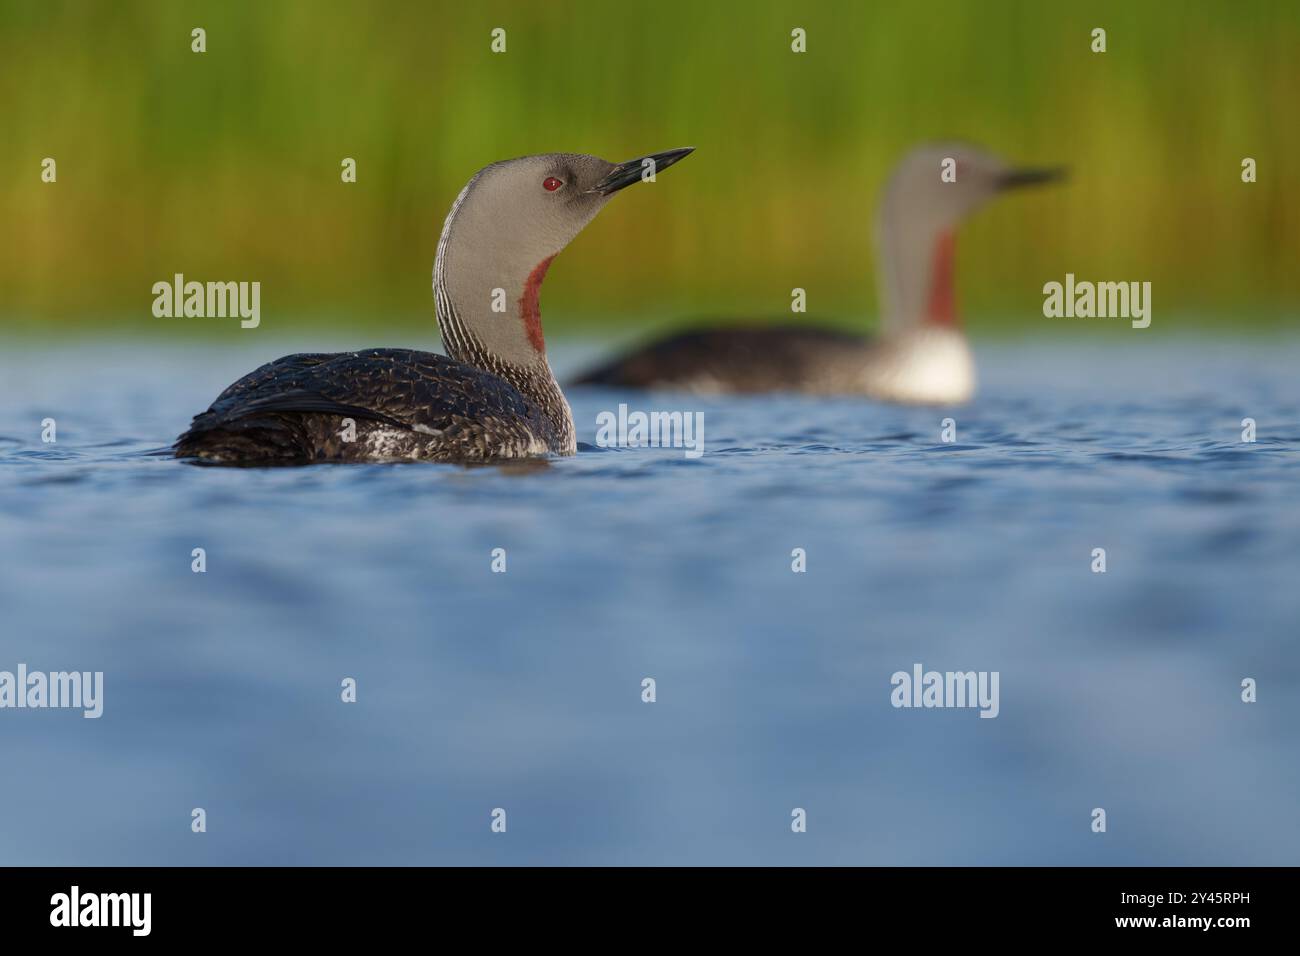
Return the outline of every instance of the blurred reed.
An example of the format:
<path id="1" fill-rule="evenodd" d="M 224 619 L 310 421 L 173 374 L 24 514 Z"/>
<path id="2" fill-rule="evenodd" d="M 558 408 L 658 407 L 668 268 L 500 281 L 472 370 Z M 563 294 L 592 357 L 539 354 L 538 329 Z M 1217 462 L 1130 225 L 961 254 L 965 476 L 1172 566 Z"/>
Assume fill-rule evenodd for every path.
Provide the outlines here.
<path id="1" fill-rule="evenodd" d="M 704 315 L 787 318 L 791 288 L 807 288 L 811 313 L 851 325 L 876 314 L 872 229 L 876 193 L 895 160 L 914 143 L 935 139 L 967 139 L 1027 162 L 1067 162 L 1074 174 L 1068 187 L 1010 198 L 985 210 L 964 230 L 959 255 L 960 294 L 977 330 L 1043 327 L 1041 284 L 1064 276 L 1153 281 L 1157 330 L 1176 324 L 1243 326 L 1294 322 L 1300 297 L 1300 126 L 1294 117 L 1300 84 L 1300 4 L 1278 1 L 1161 3 L 918 2 L 480 2 L 47 2 L 0 0 L 0 323 L 49 330 L 83 325 L 165 332 L 150 312 L 152 282 L 172 276 L 262 281 L 264 328 L 311 322 L 355 326 L 431 323 L 430 266 L 447 207 L 472 172 L 492 160 L 545 151 L 587 151 L 615 160 L 685 144 L 699 151 L 652 187 L 629 190 L 558 259 L 542 299 L 548 329 L 623 329 Z M 1259 162 L 1259 182 L 1242 184 L 1239 166 L 1246 155 Z M 40 182 L 40 161 L 57 158 L 58 184 Z M 790 52 L 790 29 L 807 29 L 808 53 Z M 358 183 L 340 182 L 342 158 L 358 160 Z M 1108 30 L 1108 53 L 1091 53 L 1089 32 Z M 190 30 L 207 29 L 207 53 L 190 52 Z M 492 28 L 507 29 L 507 53 L 489 51 Z"/>

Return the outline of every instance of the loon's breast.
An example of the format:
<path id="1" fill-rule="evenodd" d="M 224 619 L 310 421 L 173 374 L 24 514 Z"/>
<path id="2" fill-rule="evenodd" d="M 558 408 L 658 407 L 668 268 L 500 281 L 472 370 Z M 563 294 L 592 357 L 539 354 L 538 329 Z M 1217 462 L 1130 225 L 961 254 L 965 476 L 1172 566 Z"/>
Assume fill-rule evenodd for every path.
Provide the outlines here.
<path id="1" fill-rule="evenodd" d="M 926 326 L 883 337 L 874 344 L 861 371 L 860 386 L 864 393 L 878 399 L 902 403 L 944 405 L 965 403 L 973 397 L 976 387 L 975 365 L 966 337 L 959 331 L 945 327 Z"/>

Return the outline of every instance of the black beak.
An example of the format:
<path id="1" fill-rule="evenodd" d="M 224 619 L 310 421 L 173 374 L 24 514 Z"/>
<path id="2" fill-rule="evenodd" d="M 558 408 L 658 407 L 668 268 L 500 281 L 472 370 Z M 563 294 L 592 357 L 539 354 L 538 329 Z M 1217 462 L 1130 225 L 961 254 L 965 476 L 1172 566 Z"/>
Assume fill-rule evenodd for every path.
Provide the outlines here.
<path id="1" fill-rule="evenodd" d="M 1038 168 L 1025 168 L 1013 170 L 1003 175 L 998 182 L 1001 189 L 1009 189 L 1046 184 L 1061 181 L 1067 178 L 1068 170 L 1064 167 L 1042 167 Z"/>
<path id="2" fill-rule="evenodd" d="M 644 174 L 659 172 L 682 159 L 693 151 L 695 147 L 689 147 L 671 150 L 633 159 L 616 165 L 604 178 L 588 191 L 607 196 L 641 180 Z"/>

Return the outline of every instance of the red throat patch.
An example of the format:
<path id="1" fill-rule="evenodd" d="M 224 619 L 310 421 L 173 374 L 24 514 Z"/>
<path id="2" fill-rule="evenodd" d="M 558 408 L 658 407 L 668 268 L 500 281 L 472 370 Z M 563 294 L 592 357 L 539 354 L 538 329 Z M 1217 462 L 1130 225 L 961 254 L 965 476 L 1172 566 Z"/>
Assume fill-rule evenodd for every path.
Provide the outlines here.
<path id="1" fill-rule="evenodd" d="M 957 323 L 955 299 L 955 235 L 951 230 L 941 234 L 936 241 L 933 254 L 931 280 L 927 312 L 927 320 L 934 324 L 954 327 Z"/>
<path id="2" fill-rule="evenodd" d="M 528 276 L 519 305 L 520 315 L 524 323 L 526 332 L 530 342 L 537 352 L 545 353 L 545 345 L 540 316 L 539 301 L 540 288 L 554 256 L 551 256 L 539 263 Z"/>

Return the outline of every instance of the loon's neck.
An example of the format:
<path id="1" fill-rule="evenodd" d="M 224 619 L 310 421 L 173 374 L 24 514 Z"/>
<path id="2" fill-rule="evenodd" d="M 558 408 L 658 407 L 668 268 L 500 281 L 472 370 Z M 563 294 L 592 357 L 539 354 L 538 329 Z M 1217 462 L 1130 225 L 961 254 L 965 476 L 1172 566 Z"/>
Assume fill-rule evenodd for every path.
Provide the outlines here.
<path id="1" fill-rule="evenodd" d="M 547 360 L 538 304 L 540 287 L 551 259 L 529 265 L 523 262 L 529 256 L 513 255 L 508 237 L 494 243 L 479 242 L 481 228 L 457 228 L 457 217 L 466 196 L 475 185 L 477 177 L 466 186 L 449 212 L 438 247 L 433 274 L 436 319 L 447 354 L 456 360 L 501 377 L 538 406 L 550 426 L 552 450 L 572 452 L 576 447 L 572 414 Z"/>
<path id="2" fill-rule="evenodd" d="M 882 326 L 886 334 L 897 334 L 935 326 L 960 332 L 960 322 L 956 306 L 955 279 L 955 231 L 950 227 L 932 227 L 924 223 L 887 220 L 880 225 L 878 283 L 882 300 Z"/>
<path id="3" fill-rule="evenodd" d="M 572 452 L 576 447 L 574 425 L 570 408 L 549 365 L 544 352 L 538 353 L 535 360 L 523 363 L 507 361 L 486 347 L 472 331 L 463 314 L 450 297 L 440 292 L 436 298 L 436 316 L 445 350 L 450 357 L 480 370 L 494 374 L 511 384 L 525 397 L 537 405 L 550 426 L 553 450 Z"/>

